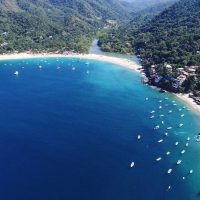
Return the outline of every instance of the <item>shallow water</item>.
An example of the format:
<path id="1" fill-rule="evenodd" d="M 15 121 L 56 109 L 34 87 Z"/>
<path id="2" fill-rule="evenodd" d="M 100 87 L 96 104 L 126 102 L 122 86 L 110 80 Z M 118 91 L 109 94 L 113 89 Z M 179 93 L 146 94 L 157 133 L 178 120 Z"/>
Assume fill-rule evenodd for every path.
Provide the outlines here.
<path id="1" fill-rule="evenodd" d="M 199 118 L 193 113 L 184 109 L 180 112 L 177 110 L 185 105 L 167 94 L 161 94 L 147 86 L 140 84 L 140 75 L 122 67 L 104 62 L 74 59 L 40 59 L 34 59 L 7 61 L 0 61 L 0 125 L 1 129 L 0 140 L 0 198 L 6 200 L 16 199 L 25 200 L 37 199 L 60 200 L 68 199 L 72 200 L 83 199 L 107 200 L 158 199 L 178 199 L 189 200 L 198 199 L 197 195 L 200 190 L 200 144 L 196 143 L 194 137 L 200 131 Z M 169 126 L 173 127 L 168 136 L 163 136 Z M 151 110 L 155 110 L 155 119 L 149 119 Z M 136 162 L 134 168 L 130 169 L 129 165 L 132 161 Z M 190 137 L 189 147 L 185 147 L 187 137 Z M 178 159 L 183 160 L 180 166 L 175 165 Z M 170 175 L 165 174 L 169 168 L 173 169 Z M 180 155 L 181 149 L 186 149 L 186 154 Z M 187 175 L 190 169 L 194 170 L 193 175 Z M 155 125 L 160 125 L 160 130 L 154 130 Z M 154 161 L 159 156 L 163 159 L 159 162 Z M 13 74 L 17 69 L 19 73 L 19 77 Z M 137 140 L 137 134 L 141 134 L 141 140 Z M 164 139 L 163 143 L 157 143 L 159 139 Z M 180 141 L 178 146 L 173 145 L 176 141 Z M 181 123 L 185 124 L 181 128 L 177 127 Z M 172 153 L 168 156 L 164 155 L 168 151 Z M 171 185 L 171 190 L 167 191 L 168 185 Z M 174 106 L 172 101 L 176 101 L 177 106 Z M 158 115 L 165 114 L 163 119 Z M 182 176 L 186 176 L 186 180 L 182 180 Z M 158 109 L 161 104 L 162 109 Z M 184 113 L 184 117 L 179 116 Z M 170 115 L 169 110 L 173 111 Z"/>

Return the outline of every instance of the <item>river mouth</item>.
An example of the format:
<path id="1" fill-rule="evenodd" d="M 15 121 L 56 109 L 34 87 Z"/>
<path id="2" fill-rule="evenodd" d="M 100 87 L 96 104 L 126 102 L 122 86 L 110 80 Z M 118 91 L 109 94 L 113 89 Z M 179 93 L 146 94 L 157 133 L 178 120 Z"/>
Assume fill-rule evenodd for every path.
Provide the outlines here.
<path id="1" fill-rule="evenodd" d="M 132 55 L 127 55 L 129 54 L 125 55 L 127 54 L 114 53 L 106 52 L 102 51 L 98 45 L 98 39 L 94 39 L 91 45 L 89 52 L 91 54 L 103 55 L 111 57 L 116 57 L 130 60 L 140 65 L 141 64 L 138 58 L 136 57 L 138 56 Z"/>

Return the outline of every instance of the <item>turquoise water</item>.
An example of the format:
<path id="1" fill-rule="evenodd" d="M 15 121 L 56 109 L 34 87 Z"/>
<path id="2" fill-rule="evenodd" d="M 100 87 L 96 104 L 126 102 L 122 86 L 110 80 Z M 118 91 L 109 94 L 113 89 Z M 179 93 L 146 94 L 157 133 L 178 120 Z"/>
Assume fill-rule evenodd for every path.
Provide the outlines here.
<path id="1" fill-rule="evenodd" d="M 129 54 L 122 54 L 118 53 L 106 52 L 102 51 L 98 45 L 98 39 L 94 39 L 91 45 L 89 52 L 90 54 L 105 55 L 103 56 L 116 57 L 126 59 L 131 60 L 140 65 L 141 64 L 139 58 L 138 60 L 137 56 Z"/>
<path id="2" fill-rule="evenodd" d="M 184 108 L 181 112 L 177 111 L 185 105 L 168 94 L 161 94 L 147 86 L 140 84 L 140 75 L 122 67 L 104 62 L 74 59 L 29 59 L 27 60 L 1 61 L 0 68 L 0 198 L 6 200 L 30 200 L 34 199 L 63 200 L 93 199 L 97 200 L 168 199 L 174 199 L 191 200 L 199 198 L 200 186 L 200 144 L 196 143 L 194 137 L 200 131 L 199 118 L 192 112 Z M 151 110 L 155 110 L 155 119 L 149 119 Z M 169 126 L 173 127 L 167 136 L 163 135 Z M 132 168 L 128 167 L 133 160 L 136 165 Z M 180 166 L 175 165 L 178 159 L 182 160 Z M 165 174 L 169 168 L 173 169 L 171 174 Z M 186 150 L 185 155 L 179 155 L 182 149 Z M 160 125 L 160 130 L 154 130 L 155 125 Z M 185 147 L 188 137 L 190 137 L 189 146 Z M 163 157 L 159 163 L 154 160 L 159 157 Z M 19 76 L 14 75 L 15 70 L 19 70 Z M 194 170 L 194 174 L 188 175 L 190 169 Z M 141 140 L 137 139 L 138 134 L 142 135 Z M 178 146 L 173 145 L 176 141 L 180 142 Z M 177 127 L 181 123 L 185 124 L 181 128 Z M 164 154 L 168 151 L 172 153 L 168 156 Z M 161 143 L 157 143 L 161 139 L 165 140 Z M 166 190 L 170 184 L 171 190 Z M 166 115 L 161 119 L 160 114 Z M 172 101 L 176 101 L 176 107 Z M 179 116 L 184 113 L 184 117 Z M 185 181 L 181 178 L 185 176 Z M 173 111 L 170 115 L 169 110 Z"/>

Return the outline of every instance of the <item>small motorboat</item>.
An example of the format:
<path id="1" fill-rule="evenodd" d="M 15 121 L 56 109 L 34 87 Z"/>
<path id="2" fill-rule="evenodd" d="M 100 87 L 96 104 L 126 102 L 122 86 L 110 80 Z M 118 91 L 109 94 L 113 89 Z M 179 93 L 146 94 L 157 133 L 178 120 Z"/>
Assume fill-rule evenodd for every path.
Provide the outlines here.
<path id="1" fill-rule="evenodd" d="M 162 125 L 164 125 L 164 121 L 161 121 Z"/>
<path id="2" fill-rule="evenodd" d="M 186 115 L 182 114 L 181 117 L 184 117 Z"/>
<path id="3" fill-rule="evenodd" d="M 162 109 L 162 106 L 159 106 L 159 109 Z"/>
<path id="4" fill-rule="evenodd" d="M 171 127 L 167 127 L 167 130 L 171 130 L 173 128 Z"/>
<path id="5" fill-rule="evenodd" d="M 167 153 L 166 151 L 166 155 L 170 155 L 170 154 L 169 150 Z"/>
<path id="6" fill-rule="evenodd" d="M 153 129 L 156 130 L 160 128 L 160 126 L 158 125 Z"/>
<path id="7" fill-rule="evenodd" d="M 198 133 L 198 135 L 196 137 L 196 141 L 199 142 L 200 142 L 200 133 Z"/>
<path id="8" fill-rule="evenodd" d="M 192 168 L 189 172 L 189 174 L 192 174 L 193 172 Z"/>
<path id="9" fill-rule="evenodd" d="M 14 74 L 14 75 L 18 76 L 19 74 L 19 72 L 17 70 Z"/>
<path id="10" fill-rule="evenodd" d="M 134 162 L 131 162 L 130 167 L 133 168 L 135 164 Z"/>
<path id="11" fill-rule="evenodd" d="M 163 117 L 165 116 L 162 114 L 158 116 Z"/>
<path id="12" fill-rule="evenodd" d="M 179 127 L 182 127 L 184 125 L 181 123 L 180 122 Z"/>
<path id="13" fill-rule="evenodd" d="M 185 150 L 183 150 L 179 153 L 184 154 L 185 152 Z"/>
<path id="14" fill-rule="evenodd" d="M 150 99 L 147 97 L 146 97 L 145 101 L 146 99 L 146 101 Z"/>
<path id="15" fill-rule="evenodd" d="M 139 141 L 141 139 L 141 135 L 139 135 L 137 137 Z"/>
<path id="16" fill-rule="evenodd" d="M 159 156 L 156 160 L 157 161 L 159 161 L 163 158 L 160 157 Z"/>
<path id="17" fill-rule="evenodd" d="M 191 140 L 190 139 L 190 137 L 187 137 L 187 141 Z"/>
<path id="18" fill-rule="evenodd" d="M 168 133 L 167 132 L 163 135 L 168 136 Z"/>
<path id="19" fill-rule="evenodd" d="M 177 110 L 180 112 L 183 110 L 181 109 Z"/>
<path id="20" fill-rule="evenodd" d="M 180 142 L 175 142 L 175 146 L 177 146 L 179 143 Z"/>
<path id="21" fill-rule="evenodd" d="M 149 112 L 152 114 L 155 113 L 154 109 L 153 111 Z"/>
<path id="22" fill-rule="evenodd" d="M 177 165 L 181 164 L 182 160 L 178 160 L 177 163 Z"/>
<path id="23" fill-rule="evenodd" d="M 189 143 L 185 143 L 187 144 L 184 146 L 188 147 L 189 145 Z"/>
<path id="24" fill-rule="evenodd" d="M 159 142 L 157 143 L 161 143 L 165 140 L 161 139 L 157 141 Z"/>
<path id="25" fill-rule="evenodd" d="M 168 113 L 172 113 L 172 109 L 171 111 L 170 109 Z"/>
<path id="26" fill-rule="evenodd" d="M 156 116 L 153 115 L 149 117 L 151 118 L 149 119 L 152 119 Z"/>
<path id="27" fill-rule="evenodd" d="M 172 170 L 171 167 L 167 172 L 169 175 L 172 171 Z"/>

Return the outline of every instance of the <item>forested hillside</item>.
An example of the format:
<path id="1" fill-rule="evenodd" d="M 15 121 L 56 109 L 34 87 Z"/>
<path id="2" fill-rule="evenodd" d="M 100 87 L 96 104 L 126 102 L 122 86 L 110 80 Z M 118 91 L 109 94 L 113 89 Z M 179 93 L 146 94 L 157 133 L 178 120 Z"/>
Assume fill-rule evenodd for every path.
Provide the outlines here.
<path id="1" fill-rule="evenodd" d="M 30 50 L 43 51 L 41 50 L 50 51 L 58 51 L 73 50 L 82 52 L 86 52 L 88 49 L 92 39 L 98 29 L 104 26 L 108 20 L 122 20 L 127 17 L 124 6 L 117 0 L 95 0 L 97 1 L 89 0 L 13 0 L 0 0 L 0 53 L 12 51 L 21 51 Z"/>
<path id="2" fill-rule="evenodd" d="M 140 27 L 144 26 L 148 26 L 149 22 L 157 15 L 170 6 L 175 2 L 173 1 L 170 1 L 162 3 L 157 2 L 157 4 L 138 11 L 139 12 L 132 12 L 131 14 L 131 18 L 130 22 L 127 23 L 120 26 L 118 26 L 109 30 L 104 34 L 102 34 L 99 41 L 99 45 L 100 45 L 102 50 L 110 52 L 131 53 L 135 53 L 134 41 L 137 41 L 137 38 L 140 33 L 141 32 Z"/>
<path id="3" fill-rule="evenodd" d="M 152 20 L 146 19 L 140 24 L 133 22 L 119 28 L 112 32 L 107 36 L 104 35 L 100 40 L 100 44 L 102 49 L 110 51 L 129 52 L 133 52 L 139 55 L 144 66 L 147 71 L 147 75 L 154 77 L 156 74 L 161 76 L 162 81 L 159 81 L 159 85 L 170 90 L 174 90 L 174 88 L 178 91 L 200 91 L 200 70 L 198 66 L 200 66 L 200 0 L 181 0 L 151 19 Z M 181 79 L 180 83 L 174 84 Z M 192 72 L 192 74 L 188 74 L 187 71 Z M 190 66 L 194 66 L 191 70 Z M 181 72 L 176 70 L 181 70 Z M 182 80 L 184 80 L 183 85 Z"/>

